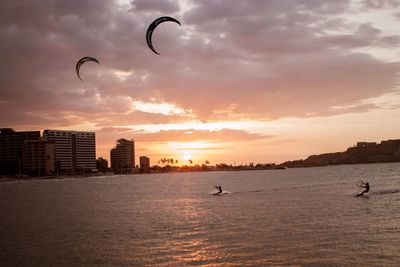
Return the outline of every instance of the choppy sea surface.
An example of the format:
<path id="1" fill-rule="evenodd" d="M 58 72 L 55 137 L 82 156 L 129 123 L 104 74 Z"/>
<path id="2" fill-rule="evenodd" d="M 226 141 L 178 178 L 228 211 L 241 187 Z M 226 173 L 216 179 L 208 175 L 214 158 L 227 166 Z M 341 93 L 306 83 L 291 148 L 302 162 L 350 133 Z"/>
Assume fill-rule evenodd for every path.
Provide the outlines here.
<path id="1" fill-rule="evenodd" d="M 386 164 L 352 165 L 280 170 L 222 172 L 177 173 L 49 180 L 20 181 L 0 183 L 0 266 L 400 266 L 400 163 Z M 370 183 L 371 190 L 367 197 L 354 197 L 361 190 L 357 185 L 360 179 Z M 216 185 L 222 185 L 222 190 L 230 192 L 221 196 L 212 196 Z"/>

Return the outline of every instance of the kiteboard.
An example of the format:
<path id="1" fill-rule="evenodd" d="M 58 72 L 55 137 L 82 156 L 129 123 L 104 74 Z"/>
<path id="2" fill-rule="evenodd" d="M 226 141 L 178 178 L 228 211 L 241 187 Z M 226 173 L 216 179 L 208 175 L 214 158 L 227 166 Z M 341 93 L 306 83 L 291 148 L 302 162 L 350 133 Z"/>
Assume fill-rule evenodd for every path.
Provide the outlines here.
<path id="1" fill-rule="evenodd" d="M 222 191 L 221 193 L 217 192 L 212 194 L 212 195 L 216 196 L 220 196 L 231 193 L 228 191 Z"/>

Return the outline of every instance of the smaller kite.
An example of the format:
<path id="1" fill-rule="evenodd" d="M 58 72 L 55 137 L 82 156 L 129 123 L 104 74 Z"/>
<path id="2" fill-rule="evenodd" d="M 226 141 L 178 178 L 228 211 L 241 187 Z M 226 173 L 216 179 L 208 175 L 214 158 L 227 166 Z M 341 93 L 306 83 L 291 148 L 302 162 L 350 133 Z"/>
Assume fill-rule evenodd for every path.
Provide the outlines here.
<path id="1" fill-rule="evenodd" d="M 166 16 L 162 17 L 161 17 L 152 22 L 149 27 L 146 34 L 146 40 L 149 47 L 153 52 L 159 55 L 159 54 L 154 48 L 152 44 L 152 36 L 153 32 L 158 25 L 162 23 L 167 21 L 171 21 L 181 25 L 179 21 L 174 18 Z"/>
<path id="2" fill-rule="evenodd" d="M 98 62 L 96 63 L 100 64 L 98 60 L 96 58 L 92 57 L 84 57 L 82 58 L 77 62 L 76 67 L 76 71 L 77 75 L 82 82 L 82 79 L 81 79 L 79 71 L 81 66 L 86 62 L 89 61 Z"/>

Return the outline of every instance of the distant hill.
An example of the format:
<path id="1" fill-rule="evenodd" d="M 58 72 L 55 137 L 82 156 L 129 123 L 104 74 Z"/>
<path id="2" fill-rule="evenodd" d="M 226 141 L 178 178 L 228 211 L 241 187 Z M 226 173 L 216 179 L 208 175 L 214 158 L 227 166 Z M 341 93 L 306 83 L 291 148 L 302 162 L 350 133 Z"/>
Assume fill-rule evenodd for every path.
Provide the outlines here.
<path id="1" fill-rule="evenodd" d="M 400 162 L 400 138 L 395 140 L 391 140 L 383 141 L 379 144 L 374 142 L 358 142 L 355 146 L 348 148 L 345 152 L 326 153 L 318 155 L 312 155 L 303 160 L 288 161 L 281 164 L 281 166 L 288 167 L 307 167 L 320 166 L 344 164 L 376 163 L 393 162 Z"/>

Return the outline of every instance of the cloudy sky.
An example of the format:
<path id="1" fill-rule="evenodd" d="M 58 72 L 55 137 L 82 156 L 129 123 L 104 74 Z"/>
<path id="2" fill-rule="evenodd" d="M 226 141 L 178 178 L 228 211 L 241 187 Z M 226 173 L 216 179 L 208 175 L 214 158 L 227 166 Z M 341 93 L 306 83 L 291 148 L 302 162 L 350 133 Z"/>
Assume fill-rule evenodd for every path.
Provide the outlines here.
<path id="1" fill-rule="evenodd" d="M 400 89 L 399 84 L 400 62 L 400 0 L 340 0 L 330 1 L 308 0 L 212 0 L 202 1 L 180 0 L 175 1 L 159 0 L 15 0 L 0 2 L 0 127 L 11 127 L 18 130 L 64 129 L 96 131 L 97 155 L 109 158 L 109 151 L 119 138 L 135 139 L 138 155 L 148 155 L 154 164 L 162 157 L 174 158 L 185 164 L 190 157 L 195 163 L 203 163 L 206 159 L 213 163 L 279 162 L 324 152 L 342 151 L 358 141 L 377 141 L 400 137 Z M 153 53 L 147 46 L 145 36 L 149 23 L 161 16 L 172 16 L 179 20 L 182 26 L 171 22 L 161 23 L 153 33 L 153 45 L 160 55 Z M 82 82 L 76 75 L 75 66 L 78 59 L 85 56 L 95 56 L 101 64 L 86 62 L 81 69 Z"/>

